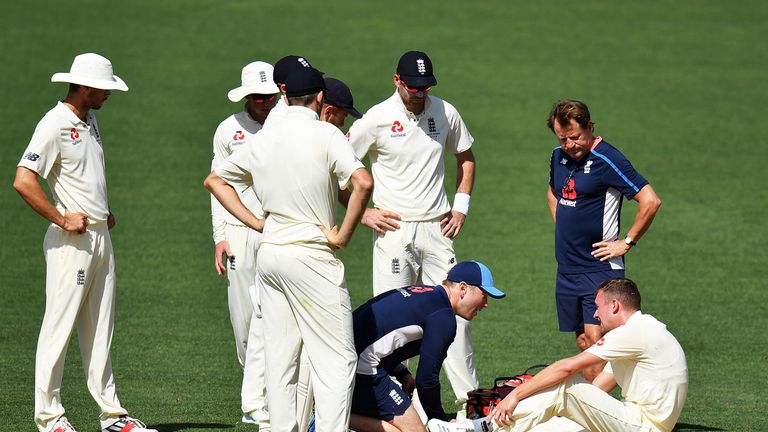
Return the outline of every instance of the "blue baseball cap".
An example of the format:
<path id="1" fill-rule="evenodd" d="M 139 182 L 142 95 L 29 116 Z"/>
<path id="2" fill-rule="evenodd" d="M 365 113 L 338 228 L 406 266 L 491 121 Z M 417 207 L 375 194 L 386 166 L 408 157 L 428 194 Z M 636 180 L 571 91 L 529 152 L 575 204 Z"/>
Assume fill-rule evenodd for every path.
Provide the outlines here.
<path id="1" fill-rule="evenodd" d="M 495 287 L 490 269 L 485 265 L 476 261 L 466 261 L 456 264 L 448 273 L 447 280 L 454 282 L 464 282 L 469 285 L 480 287 L 484 292 L 493 298 L 499 299 L 505 297 L 506 294 Z"/>

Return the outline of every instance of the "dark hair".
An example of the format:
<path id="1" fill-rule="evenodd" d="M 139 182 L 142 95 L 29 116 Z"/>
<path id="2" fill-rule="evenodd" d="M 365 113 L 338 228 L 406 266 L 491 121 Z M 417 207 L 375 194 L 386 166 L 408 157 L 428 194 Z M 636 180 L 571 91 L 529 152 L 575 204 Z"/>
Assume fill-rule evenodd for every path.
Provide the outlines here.
<path id="1" fill-rule="evenodd" d="M 74 93 L 78 91 L 81 86 L 82 85 L 71 83 L 69 83 L 69 87 L 68 91 L 71 93 Z"/>
<path id="2" fill-rule="evenodd" d="M 583 129 L 587 129 L 591 123 L 590 113 L 587 107 L 583 102 L 576 100 L 561 100 L 554 104 L 549 116 L 547 123 L 548 127 L 554 132 L 554 126 L 555 120 L 561 126 L 567 126 L 570 122 L 570 120 L 575 120 Z"/>
<path id="3" fill-rule="evenodd" d="M 288 97 L 288 105 L 293 106 L 301 106 L 308 107 L 316 100 L 318 92 L 306 95 L 294 97 Z"/>
<path id="4" fill-rule="evenodd" d="M 603 292 L 608 299 L 616 299 L 626 308 L 630 310 L 640 310 L 641 306 L 641 297 L 637 285 L 630 279 L 624 279 L 619 278 L 615 279 L 610 279 L 605 281 L 598 286 L 595 291 L 595 297 L 599 292 Z"/>

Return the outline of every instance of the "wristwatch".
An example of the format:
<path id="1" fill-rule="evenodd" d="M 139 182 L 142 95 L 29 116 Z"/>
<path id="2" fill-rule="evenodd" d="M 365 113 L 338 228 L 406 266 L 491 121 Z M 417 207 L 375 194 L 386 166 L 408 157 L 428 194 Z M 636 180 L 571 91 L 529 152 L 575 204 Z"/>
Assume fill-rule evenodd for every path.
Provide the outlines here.
<path id="1" fill-rule="evenodd" d="M 627 236 L 628 237 L 625 237 L 624 241 L 627 245 L 632 246 L 636 246 L 637 244 L 631 237 Z"/>

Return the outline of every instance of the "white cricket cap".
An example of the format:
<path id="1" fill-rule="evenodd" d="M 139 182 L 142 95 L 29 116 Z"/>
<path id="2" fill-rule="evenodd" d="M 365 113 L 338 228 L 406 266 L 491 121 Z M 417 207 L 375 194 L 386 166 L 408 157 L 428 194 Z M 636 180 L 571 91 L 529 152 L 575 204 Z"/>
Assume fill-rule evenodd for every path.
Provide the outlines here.
<path id="1" fill-rule="evenodd" d="M 52 82 L 61 82 L 77 84 L 98 89 L 127 91 L 128 87 L 124 81 L 113 73 L 113 68 L 111 62 L 106 58 L 98 54 L 92 53 L 87 53 L 76 56 L 68 73 L 63 72 L 54 74 L 51 79 Z"/>
<path id="2" fill-rule="evenodd" d="M 231 90 L 228 93 L 228 98 L 233 102 L 237 102 L 241 100 L 246 96 L 250 94 L 272 94 L 279 93 L 279 89 L 273 81 L 273 66 L 268 63 L 260 61 L 256 61 L 247 65 L 242 69 L 241 80 L 241 86 Z"/>

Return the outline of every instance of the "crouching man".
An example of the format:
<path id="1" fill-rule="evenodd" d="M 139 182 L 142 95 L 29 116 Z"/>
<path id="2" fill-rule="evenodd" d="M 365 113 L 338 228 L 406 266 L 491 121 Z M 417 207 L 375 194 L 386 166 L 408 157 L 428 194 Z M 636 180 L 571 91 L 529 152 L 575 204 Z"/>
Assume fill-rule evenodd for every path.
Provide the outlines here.
<path id="1" fill-rule="evenodd" d="M 350 424 L 350 428 L 359 432 L 378 431 L 395 432 L 399 431 L 422 432 L 427 430 L 411 403 L 412 392 L 416 389 L 427 416 L 431 419 L 448 420 L 441 403 L 439 377 L 441 366 L 456 335 L 456 315 L 470 321 L 487 305 L 488 297 L 503 298 L 506 294 L 495 288 L 490 270 L 480 262 L 469 261 L 456 264 L 449 272 L 445 281 L 436 286 L 414 286 L 392 290 L 376 296 L 353 312 L 355 346 L 358 356 L 358 361 Z M 415 379 L 403 363 L 407 359 L 420 355 Z M 390 377 L 395 377 L 401 386 L 397 385 Z"/>

